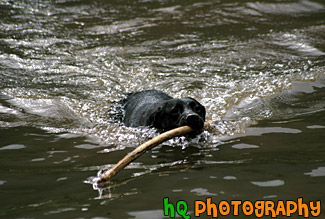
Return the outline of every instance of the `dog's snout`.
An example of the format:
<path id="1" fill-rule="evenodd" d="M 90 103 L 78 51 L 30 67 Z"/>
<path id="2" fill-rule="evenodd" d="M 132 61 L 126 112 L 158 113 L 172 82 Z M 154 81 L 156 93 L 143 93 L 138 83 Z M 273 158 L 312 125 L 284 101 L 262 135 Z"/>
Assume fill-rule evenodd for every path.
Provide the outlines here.
<path id="1" fill-rule="evenodd" d="M 204 122 L 200 116 L 196 114 L 189 114 L 188 116 L 187 114 L 186 121 L 187 125 L 188 125 L 192 128 L 196 130 L 202 129 L 204 125 Z"/>

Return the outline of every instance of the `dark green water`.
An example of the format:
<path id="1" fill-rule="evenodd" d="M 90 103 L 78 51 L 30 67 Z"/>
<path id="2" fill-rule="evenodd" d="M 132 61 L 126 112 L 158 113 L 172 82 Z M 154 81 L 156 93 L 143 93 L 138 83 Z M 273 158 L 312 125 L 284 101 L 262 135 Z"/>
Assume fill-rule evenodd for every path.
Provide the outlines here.
<path id="1" fill-rule="evenodd" d="M 0 218 L 114 218 L 163 219 L 163 198 L 168 196 L 173 204 L 182 199 L 188 203 L 188 213 L 194 218 L 194 201 L 210 198 L 216 203 L 225 200 L 273 201 L 288 200 L 321 201 L 322 214 L 318 218 L 324 217 L 325 200 L 325 4 L 323 0 L 251 1 L 150 1 L 112 1 L 96 0 L 18 1 L 0 0 Z M 145 89 L 158 89 L 177 97 L 192 96 L 207 107 L 207 119 L 215 121 L 213 130 L 204 132 L 195 139 L 176 138 L 161 145 L 142 156 L 114 178 L 108 188 L 101 190 L 91 184 L 101 170 L 109 168 L 134 148 L 157 134 L 155 130 L 123 127 L 111 121 L 115 104 L 125 93 Z M 248 218 L 242 212 L 235 218 Z M 200 218 L 214 218 L 203 213 Z M 304 218 L 296 213 L 291 218 Z"/>

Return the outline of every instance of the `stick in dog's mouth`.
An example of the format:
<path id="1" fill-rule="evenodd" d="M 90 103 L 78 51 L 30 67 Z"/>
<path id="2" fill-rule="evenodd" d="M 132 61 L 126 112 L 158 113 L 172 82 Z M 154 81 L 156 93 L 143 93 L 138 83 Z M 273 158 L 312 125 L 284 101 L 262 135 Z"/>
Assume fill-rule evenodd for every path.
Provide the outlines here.
<path id="1" fill-rule="evenodd" d="M 123 158 L 116 164 L 110 169 L 106 171 L 102 174 L 100 179 L 97 181 L 97 185 L 105 182 L 109 180 L 117 174 L 130 163 L 135 160 L 139 157 L 144 153 L 149 150 L 163 142 L 173 138 L 176 137 L 188 134 L 189 133 L 194 132 L 192 128 L 188 126 L 183 126 L 168 131 L 163 133 L 159 135 L 139 146 Z M 204 129 L 205 129 L 209 127 L 211 122 L 205 122 L 204 125 Z"/>

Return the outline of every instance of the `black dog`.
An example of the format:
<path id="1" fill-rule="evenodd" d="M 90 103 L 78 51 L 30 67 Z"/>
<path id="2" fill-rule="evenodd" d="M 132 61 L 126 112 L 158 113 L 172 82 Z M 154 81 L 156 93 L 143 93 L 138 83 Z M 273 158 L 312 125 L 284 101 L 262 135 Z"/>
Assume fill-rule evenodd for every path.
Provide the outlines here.
<path id="1" fill-rule="evenodd" d="M 124 112 L 123 121 L 126 126 L 136 127 L 141 126 L 147 126 L 154 127 L 160 130 L 165 131 L 178 127 L 186 125 L 190 126 L 194 131 L 199 131 L 203 128 L 205 119 L 206 111 L 204 107 L 199 102 L 192 98 L 187 97 L 178 99 L 170 97 L 170 96 L 162 92 L 154 90 L 149 90 L 147 91 L 142 91 L 129 94 L 126 99 L 122 101 Z"/>

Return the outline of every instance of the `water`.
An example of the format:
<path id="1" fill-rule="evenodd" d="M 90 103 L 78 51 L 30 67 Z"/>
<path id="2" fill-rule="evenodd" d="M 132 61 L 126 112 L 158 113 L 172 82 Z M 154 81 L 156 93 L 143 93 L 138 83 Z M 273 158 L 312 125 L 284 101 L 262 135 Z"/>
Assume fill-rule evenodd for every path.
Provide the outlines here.
<path id="1" fill-rule="evenodd" d="M 185 200 L 194 219 L 194 201 L 211 197 L 216 202 L 223 200 L 297 200 L 300 196 L 306 201 L 324 201 L 325 165 L 325 97 L 325 4 L 322 0 L 252 1 L 89 1 L 85 0 L 35 1 L 18 1 L 0 0 L 0 7 L 0 172 L 0 218 L 163 218 L 163 197 L 169 197 L 171 201 Z M 101 170 L 109 168 L 134 148 L 157 134 L 155 130 L 125 127 L 114 122 L 115 105 L 126 93 L 146 89 L 159 89 L 175 97 L 192 96 L 207 107 L 207 119 L 215 121 L 212 130 L 204 132 L 195 139 L 177 138 L 163 144 L 145 154 L 116 176 L 105 190 L 94 190 L 91 182 Z M 202 218 L 213 218 L 203 213 Z M 247 218 L 241 213 L 237 218 Z"/>

